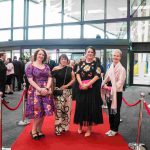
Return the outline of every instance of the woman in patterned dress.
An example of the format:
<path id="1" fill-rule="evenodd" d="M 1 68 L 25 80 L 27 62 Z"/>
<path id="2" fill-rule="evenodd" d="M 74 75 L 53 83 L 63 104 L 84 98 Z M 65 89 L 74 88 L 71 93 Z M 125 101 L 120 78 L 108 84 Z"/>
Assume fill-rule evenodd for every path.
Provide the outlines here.
<path id="1" fill-rule="evenodd" d="M 30 84 L 30 86 L 28 90 L 27 104 L 26 109 L 26 117 L 30 119 L 34 119 L 33 125 L 32 127 L 32 131 L 30 132 L 31 136 L 34 140 L 38 140 L 40 138 L 45 136 L 42 132 L 42 127 L 45 115 L 49 116 L 53 114 L 54 108 L 53 100 L 51 99 L 50 95 L 52 79 L 50 71 L 49 66 L 45 64 L 44 63 L 47 57 L 47 55 L 44 49 L 42 49 L 38 48 L 36 52 L 34 54 L 34 62 L 29 65 L 26 69 L 26 75 Z"/>
<path id="2" fill-rule="evenodd" d="M 83 131 L 82 130 L 82 126 L 87 126 L 87 130 L 85 134 L 85 137 L 87 137 L 91 135 L 92 129 L 92 125 L 101 124 L 103 123 L 102 108 L 101 109 L 102 101 L 100 95 L 100 86 L 98 80 L 100 78 L 100 74 L 101 72 L 99 64 L 95 61 L 95 53 L 96 53 L 94 48 L 90 46 L 86 50 L 86 56 L 84 61 L 81 61 L 78 67 L 76 75 L 78 83 L 78 87 L 77 88 L 78 92 L 76 92 L 76 106 L 74 119 L 74 123 L 79 124 L 78 132 L 80 135 Z M 86 82 L 82 82 L 86 80 Z"/>
<path id="3" fill-rule="evenodd" d="M 63 130 L 65 132 L 69 130 L 70 118 L 71 114 L 72 96 L 72 91 L 71 87 L 75 80 L 74 73 L 72 69 L 69 65 L 68 63 L 69 61 L 68 57 L 64 54 L 62 54 L 59 58 L 59 65 L 53 68 L 52 73 L 52 75 L 55 79 L 56 83 L 56 87 L 61 89 L 62 91 L 63 89 L 63 94 L 61 95 L 54 96 L 55 108 L 56 108 L 55 115 L 55 134 L 60 136 Z"/>

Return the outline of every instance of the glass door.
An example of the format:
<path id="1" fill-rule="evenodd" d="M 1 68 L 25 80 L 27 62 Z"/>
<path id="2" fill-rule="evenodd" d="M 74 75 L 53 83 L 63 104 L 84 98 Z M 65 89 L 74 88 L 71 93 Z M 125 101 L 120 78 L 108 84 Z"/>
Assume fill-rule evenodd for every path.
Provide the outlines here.
<path id="1" fill-rule="evenodd" d="M 133 84 L 139 84 L 150 85 L 150 53 L 134 53 L 134 59 L 133 74 Z"/>

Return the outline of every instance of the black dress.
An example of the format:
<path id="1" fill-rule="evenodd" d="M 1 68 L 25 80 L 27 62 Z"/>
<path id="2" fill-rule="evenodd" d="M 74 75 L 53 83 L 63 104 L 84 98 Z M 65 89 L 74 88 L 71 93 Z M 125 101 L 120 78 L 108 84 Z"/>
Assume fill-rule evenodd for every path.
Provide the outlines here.
<path id="1" fill-rule="evenodd" d="M 88 126 L 96 124 L 100 124 L 103 123 L 102 108 L 101 109 L 102 101 L 100 94 L 100 86 L 98 81 L 96 81 L 92 86 L 92 88 L 90 88 L 87 90 L 80 90 L 79 87 L 79 83 L 78 85 L 76 91 L 77 89 L 76 100 L 76 106 L 74 119 L 74 123 L 79 124 L 84 126 Z M 79 64 L 77 74 L 79 74 L 82 80 L 92 79 L 94 76 L 98 76 L 100 79 L 100 65 L 99 67 L 95 61 L 94 61 L 90 63 L 84 61 Z"/>

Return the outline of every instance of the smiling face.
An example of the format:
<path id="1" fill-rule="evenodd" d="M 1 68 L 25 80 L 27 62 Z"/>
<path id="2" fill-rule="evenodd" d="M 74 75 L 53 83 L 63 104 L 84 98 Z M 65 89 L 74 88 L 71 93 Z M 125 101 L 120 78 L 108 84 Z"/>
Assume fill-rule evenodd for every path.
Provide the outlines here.
<path id="1" fill-rule="evenodd" d="M 95 52 L 92 48 L 88 48 L 86 51 L 86 58 L 89 59 L 93 59 L 95 56 Z"/>
<path id="2" fill-rule="evenodd" d="M 38 50 L 40 51 L 37 53 L 37 59 L 35 60 L 42 62 L 43 62 L 45 55 L 43 51 L 42 50 Z"/>
<path id="3" fill-rule="evenodd" d="M 112 58 L 114 64 L 118 64 L 116 63 L 120 62 L 121 58 L 121 53 L 118 51 L 114 51 Z"/>

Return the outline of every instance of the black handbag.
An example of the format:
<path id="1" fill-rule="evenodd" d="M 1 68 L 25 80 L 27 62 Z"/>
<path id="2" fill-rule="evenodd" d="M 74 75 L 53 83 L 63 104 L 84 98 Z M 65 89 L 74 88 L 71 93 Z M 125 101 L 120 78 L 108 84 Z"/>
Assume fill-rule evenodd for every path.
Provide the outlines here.
<path id="1" fill-rule="evenodd" d="M 55 87 L 55 91 L 54 89 L 53 94 L 55 97 L 60 96 L 63 94 L 63 90 L 62 90 L 58 88 L 56 89 Z"/>
<path id="2" fill-rule="evenodd" d="M 55 88 L 53 92 L 54 97 L 61 96 L 63 95 L 63 89 L 62 91 L 59 87 L 55 87 Z M 65 83 L 67 71 L 67 67 L 66 69 L 65 76 L 63 86 Z"/>

